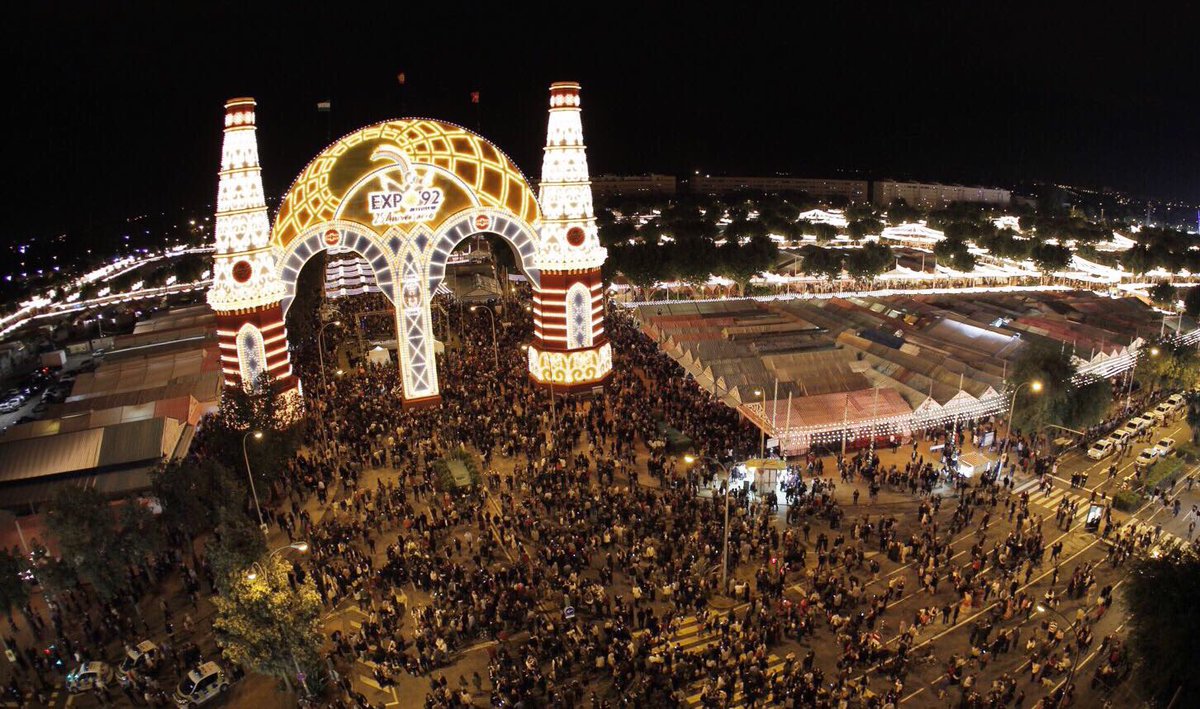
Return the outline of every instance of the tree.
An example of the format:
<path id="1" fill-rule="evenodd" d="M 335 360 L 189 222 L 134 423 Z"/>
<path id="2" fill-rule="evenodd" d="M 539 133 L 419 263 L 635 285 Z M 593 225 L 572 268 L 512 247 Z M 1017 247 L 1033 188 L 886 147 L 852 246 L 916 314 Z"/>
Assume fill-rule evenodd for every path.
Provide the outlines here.
<path id="1" fill-rule="evenodd" d="M 1200 429 L 1200 393 L 1190 392 L 1187 397 L 1186 420 L 1190 430 L 1192 442 L 1195 443 L 1200 442 L 1200 437 L 1196 436 Z"/>
<path id="2" fill-rule="evenodd" d="M 895 225 L 917 221 L 922 214 L 921 210 L 911 206 L 903 199 L 895 199 L 888 205 L 887 212 L 887 216 L 890 222 Z"/>
<path id="3" fill-rule="evenodd" d="M 974 270 L 976 262 L 975 256 L 970 251 L 966 243 L 960 238 L 948 238 L 935 244 L 934 251 L 935 257 L 949 264 L 951 268 L 964 273 L 968 273 Z"/>
<path id="4" fill-rule="evenodd" d="M 1200 383 L 1200 352 L 1193 346 L 1170 341 L 1166 341 L 1156 345 L 1147 353 L 1142 353 L 1136 368 L 1136 376 L 1139 382 L 1155 387 L 1180 390 L 1190 390 Z"/>
<path id="5" fill-rule="evenodd" d="M 79 580 L 73 568 L 61 559 L 53 556 L 46 547 L 35 540 L 32 546 L 31 555 L 31 568 L 40 587 L 54 595 L 75 588 L 79 585 Z"/>
<path id="6" fill-rule="evenodd" d="M 58 543 L 62 560 L 72 568 L 80 580 L 89 583 L 102 600 L 111 601 L 128 590 L 129 566 L 142 563 L 159 542 L 159 528 L 150 511 L 133 500 L 113 506 L 92 488 L 63 487 L 53 497 L 46 511 L 46 527 Z"/>
<path id="7" fill-rule="evenodd" d="M 610 262 L 615 270 L 623 274 L 627 280 L 635 286 L 646 291 L 664 278 L 664 265 L 668 249 L 652 244 L 645 243 L 622 246 L 615 246 L 610 249 L 610 257 L 604 266 L 608 267 Z"/>
<path id="8" fill-rule="evenodd" d="M 1028 344 L 1014 365 L 1010 386 L 1019 386 L 1027 382 L 1038 381 L 1042 383 L 1041 392 L 1033 392 L 1031 387 L 1023 386 L 1017 396 L 1016 414 L 1012 423 L 1014 428 L 1025 430 L 1038 430 L 1048 425 L 1056 425 L 1079 429 L 1095 424 L 1103 417 L 1112 400 L 1112 388 L 1106 380 L 1095 379 L 1078 382 L 1073 381 L 1076 371 L 1069 354 L 1053 346 L 1038 344 Z"/>
<path id="9" fill-rule="evenodd" d="M 302 431 L 292 415 L 283 409 L 279 384 L 273 381 L 265 371 L 250 389 L 235 387 L 224 392 L 217 412 L 204 420 L 198 449 L 232 470 L 244 468 L 243 437 L 248 431 L 262 431 L 264 435 L 261 440 L 248 440 L 244 451 L 255 477 L 262 481 L 264 489 L 277 479 L 286 462 L 299 447 Z"/>
<path id="10" fill-rule="evenodd" d="M 248 569 L 232 577 L 222 594 L 212 598 L 217 612 L 212 625 L 224 658 L 260 673 L 276 676 L 287 680 L 299 667 L 310 671 L 319 665 L 319 650 L 323 640 L 320 627 L 321 601 L 310 576 L 291 585 L 288 577 L 292 567 L 278 556 L 269 556 L 251 567 L 257 573 L 253 579 L 247 576 Z"/>
<path id="11" fill-rule="evenodd" d="M 811 233 L 815 238 L 818 243 L 827 243 L 833 240 L 837 237 L 837 228 L 830 224 L 824 223 L 807 223 L 810 225 L 807 233 Z"/>
<path id="12" fill-rule="evenodd" d="M 883 223 L 879 219 L 872 216 L 868 216 L 849 222 L 847 226 L 847 234 L 852 240 L 857 241 L 870 234 L 877 234 L 883 229 Z"/>
<path id="13" fill-rule="evenodd" d="M 1184 296 L 1184 314 L 1193 318 L 1200 317 L 1200 286 L 1195 286 L 1188 289 Z"/>
<path id="14" fill-rule="evenodd" d="M 637 231 L 635 226 L 629 222 L 614 222 L 614 223 L 602 225 L 598 231 L 598 237 L 602 246 L 611 247 L 623 244 L 627 244 L 637 236 Z"/>
<path id="15" fill-rule="evenodd" d="M 162 506 L 162 524 L 184 535 L 192 546 L 198 534 L 215 528 L 227 510 L 244 510 L 246 490 L 229 469 L 214 460 L 189 457 L 181 461 L 168 463 L 153 474 L 151 481 L 151 490 Z"/>
<path id="16" fill-rule="evenodd" d="M 1067 247 L 1059 244 L 1038 243 L 1031 250 L 1031 258 L 1043 273 L 1050 273 L 1064 269 L 1069 264 L 1072 254 L 1071 250 Z"/>
<path id="17" fill-rule="evenodd" d="M 694 240 L 674 242 L 670 251 L 671 257 L 670 263 L 674 266 L 676 278 L 694 287 L 702 286 L 708 282 L 715 268 L 716 248 L 710 240 L 701 238 Z"/>
<path id="18" fill-rule="evenodd" d="M 206 556 L 211 563 L 218 588 L 222 592 L 256 560 L 262 557 L 266 552 L 264 535 L 255 522 L 237 510 L 224 510 L 221 514 L 213 537 L 206 550 Z"/>
<path id="19" fill-rule="evenodd" d="M 23 574 L 28 570 L 29 564 L 17 547 L 10 549 L 0 549 L 0 606 L 11 621 L 13 608 L 22 608 L 28 600 L 30 595 L 29 586 L 23 578 Z"/>
<path id="20" fill-rule="evenodd" d="M 835 280 L 841 277 L 843 266 L 844 254 L 843 250 L 825 248 L 818 246 L 808 246 L 803 251 L 803 270 L 805 274 L 815 276 L 823 275 L 831 280 Z"/>
<path id="21" fill-rule="evenodd" d="M 727 240 L 717 251 L 719 273 L 737 283 L 740 297 L 745 295 L 745 290 L 751 279 L 771 267 L 778 254 L 778 248 L 766 235 L 753 237 L 746 243 L 740 246 L 737 241 Z"/>
<path id="22" fill-rule="evenodd" d="M 1177 298 L 1177 288 L 1169 282 L 1163 281 L 1157 283 L 1149 289 L 1149 296 L 1154 303 L 1163 306 L 1173 306 Z"/>
<path id="23" fill-rule="evenodd" d="M 849 251 L 846 256 L 845 268 L 852 277 L 858 279 L 870 279 L 890 269 L 894 263 L 894 257 L 891 247 L 877 242 L 867 242 L 862 248 Z"/>
<path id="24" fill-rule="evenodd" d="M 1120 256 L 1120 262 L 1123 267 L 1135 275 L 1139 275 L 1147 272 L 1155 268 L 1158 264 L 1158 259 L 1150 249 L 1140 244 L 1138 244 L 1127 250 Z"/>
<path id="25" fill-rule="evenodd" d="M 1194 640 L 1200 632 L 1200 611 L 1195 602 L 1195 589 L 1200 586 L 1200 560 L 1192 550 L 1168 552 L 1158 559 L 1146 556 L 1138 558 L 1126 580 L 1124 595 L 1129 615 L 1129 647 L 1132 653 L 1138 683 L 1145 696 L 1158 705 L 1166 705 L 1177 692 L 1183 697 L 1195 697 L 1200 690 L 1200 675 L 1194 669 L 1200 660 L 1200 647 Z"/>

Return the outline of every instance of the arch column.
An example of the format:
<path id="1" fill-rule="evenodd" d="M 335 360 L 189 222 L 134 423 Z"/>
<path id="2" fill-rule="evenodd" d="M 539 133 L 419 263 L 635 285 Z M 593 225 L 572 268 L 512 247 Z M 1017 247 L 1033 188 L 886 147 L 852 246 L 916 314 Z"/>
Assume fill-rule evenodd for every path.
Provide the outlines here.
<path id="1" fill-rule="evenodd" d="M 397 260 L 400 279 L 395 307 L 398 339 L 397 348 L 403 391 L 403 403 L 406 408 L 432 406 L 441 402 L 437 370 L 431 311 L 432 290 L 429 285 L 428 260 L 420 245 L 433 242 L 425 229 L 414 237 L 407 239 Z"/>
<path id="2" fill-rule="evenodd" d="M 579 85 L 573 82 L 558 82 L 550 86 L 550 107 L 539 199 L 543 214 L 537 260 L 541 273 L 540 283 L 534 286 L 534 340 L 528 351 L 529 376 L 559 392 L 590 389 L 603 383 L 612 372 L 612 353 L 603 328 L 604 307 L 601 268 L 608 253 L 599 245 L 581 123 Z"/>
<path id="3" fill-rule="evenodd" d="M 270 243 L 270 229 L 263 193 L 256 138 L 255 101 L 251 98 L 237 98 L 226 101 L 222 155 L 214 233 L 213 281 L 206 298 L 215 312 L 225 387 L 251 388 L 256 385 L 255 376 L 266 371 L 284 399 L 283 411 L 297 415 L 301 401 L 299 380 L 292 371 L 281 305 L 285 290 L 276 270 L 277 253 Z"/>

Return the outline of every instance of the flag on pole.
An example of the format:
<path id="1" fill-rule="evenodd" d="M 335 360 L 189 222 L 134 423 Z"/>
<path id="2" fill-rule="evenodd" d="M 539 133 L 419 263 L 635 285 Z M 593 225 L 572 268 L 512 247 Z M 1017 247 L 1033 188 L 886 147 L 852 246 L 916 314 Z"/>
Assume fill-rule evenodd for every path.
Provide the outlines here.
<path id="1" fill-rule="evenodd" d="M 403 86 L 406 82 L 406 76 L 404 72 L 400 72 L 397 74 L 397 78 L 399 85 Z"/>
<path id="2" fill-rule="evenodd" d="M 331 111 L 331 101 L 322 101 L 317 103 L 317 108 L 318 112 L 327 112 Z"/>
<path id="3" fill-rule="evenodd" d="M 471 104 L 480 104 L 480 91 L 471 91 L 470 94 Z"/>

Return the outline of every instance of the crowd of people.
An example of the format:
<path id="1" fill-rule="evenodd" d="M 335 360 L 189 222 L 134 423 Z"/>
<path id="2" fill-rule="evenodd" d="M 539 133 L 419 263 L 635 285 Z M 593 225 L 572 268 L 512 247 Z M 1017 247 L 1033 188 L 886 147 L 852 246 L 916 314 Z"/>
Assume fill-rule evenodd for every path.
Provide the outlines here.
<path id="1" fill-rule="evenodd" d="M 1020 438 L 993 468 L 970 484 L 949 471 L 947 455 L 926 461 L 914 441 L 909 462 L 884 465 L 874 448 L 835 461 L 840 483 L 816 455 L 795 466 L 780 500 L 726 479 L 719 464 L 757 452 L 759 435 L 737 414 L 701 389 L 618 309 L 608 314 L 606 329 L 618 364 L 603 394 L 589 399 L 556 397 L 530 382 L 522 357 L 508 356 L 493 366 L 493 334 L 488 317 L 453 307 L 434 307 L 449 350 L 438 362 L 442 401 L 435 409 L 402 408 L 397 368 L 359 364 L 339 376 L 315 377 L 312 349 L 296 358 L 306 381 L 305 442 L 285 466 L 265 515 L 280 534 L 310 542 L 305 568 L 329 613 L 360 622 L 331 621 L 324 656 L 337 671 L 336 707 L 371 707 L 355 679 L 363 674 L 384 690 L 424 677 L 426 709 L 490 705 L 500 707 L 734 706 L 894 706 L 900 701 L 916 649 L 929 643 L 937 627 L 975 616 L 966 650 L 946 663 L 945 685 L 961 687 L 964 706 L 1008 706 L 1024 695 L 1015 675 L 1005 674 L 987 688 L 976 682 L 989 659 L 1023 647 L 1036 682 L 1061 675 L 1092 643 L 1091 626 L 1111 601 L 1111 587 L 1096 592 L 1093 566 L 1077 562 L 1059 583 L 1062 544 L 1047 537 L 1043 518 L 1029 507 L 1029 492 L 1014 493 L 1013 476 L 1045 473 L 1054 461 Z M 533 326 L 520 298 L 498 301 L 495 345 L 501 353 L 518 352 Z M 86 643 L 95 646 L 139 635 L 132 616 L 84 614 Z M 859 503 L 858 481 L 866 482 L 869 502 L 883 489 L 917 499 L 916 524 Z M 1083 602 L 1073 624 L 1045 621 L 1021 643 L 1021 622 L 1066 600 Z M 162 556 L 154 573 L 175 572 L 215 588 L 207 563 L 192 567 L 176 552 Z M 941 431 L 950 451 L 979 439 L 991 424 L 970 422 Z M 691 439 L 698 454 L 692 463 L 656 444 L 670 426 Z M 457 455 L 468 461 L 475 484 L 459 487 L 444 474 L 444 458 Z M 1143 533 L 1123 528 L 1115 536 L 1114 564 L 1148 541 Z M 816 639 L 837 650 L 834 657 L 774 651 Z M 486 667 L 458 673 L 454 667 L 470 652 L 487 652 Z M 1071 687 L 1050 687 L 1044 706 L 1061 706 Z M 55 656 L 26 649 L 20 655 L 37 669 Z M 892 609 L 913 597 L 926 598 L 910 618 Z M 991 524 L 1003 516 L 1013 527 L 1005 536 L 989 537 Z M 342 302 L 346 322 L 371 302 Z M 679 640 L 684 626 L 697 626 L 699 643 Z M 1034 595 L 1035 578 L 1052 577 L 1046 595 Z M 57 627 L 61 650 L 71 654 L 70 634 Z M 900 566 L 885 575 L 881 558 Z M 148 690 L 137 701 L 158 701 Z"/>

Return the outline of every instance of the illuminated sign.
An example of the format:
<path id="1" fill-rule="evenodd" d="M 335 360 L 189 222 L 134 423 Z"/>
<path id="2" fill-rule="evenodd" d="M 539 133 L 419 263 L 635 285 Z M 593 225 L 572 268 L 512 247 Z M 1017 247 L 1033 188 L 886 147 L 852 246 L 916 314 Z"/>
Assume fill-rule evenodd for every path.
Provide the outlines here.
<path id="1" fill-rule="evenodd" d="M 435 187 L 417 189 L 410 187 L 402 191 L 368 192 L 368 211 L 373 215 L 373 225 L 409 224 L 434 220 L 443 202 L 443 192 Z"/>
<path id="2" fill-rule="evenodd" d="M 449 220 L 467 210 L 486 208 L 509 214 L 536 229 L 541 220 L 539 204 L 518 168 L 495 146 L 464 128 L 435 121 L 417 119 L 379 123 L 356 131 L 329 147 L 303 171 L 281 204 L 272 235 L 273 242 L 283 248 L 313 228 L 339 219 L 365 226 L 381 236 L 394 229 L 408 234 L 421 225 L 435 233 Z M 477 232 L 495 227 L 490 221 L 487 228 L 476 225 Z"/>

